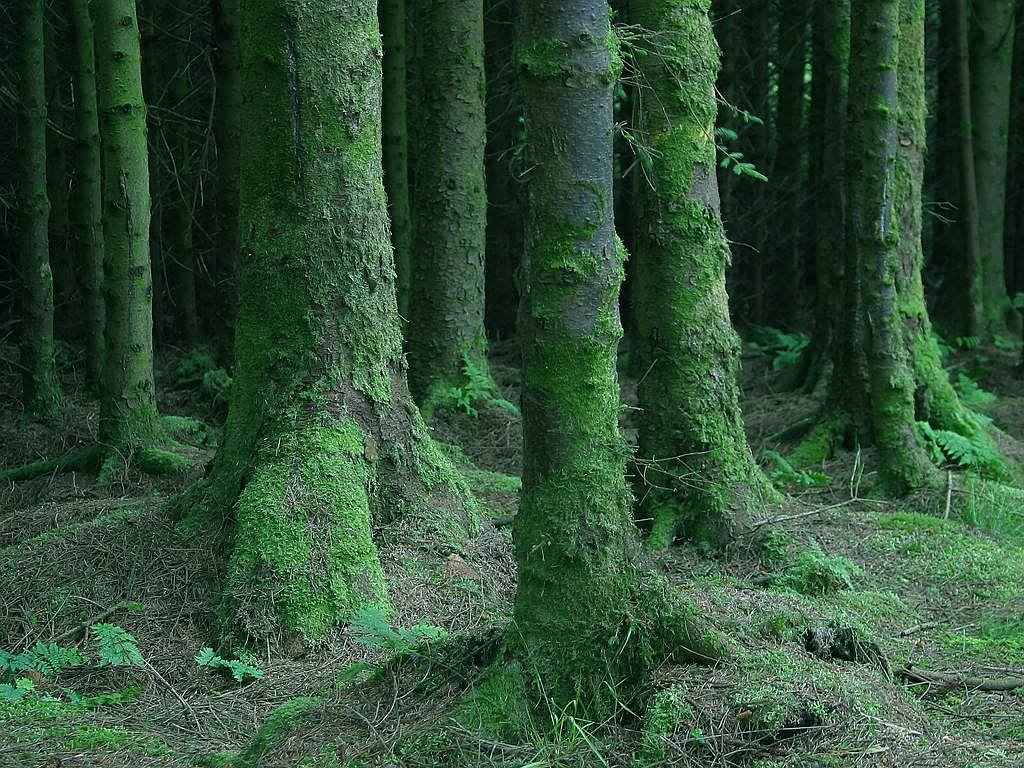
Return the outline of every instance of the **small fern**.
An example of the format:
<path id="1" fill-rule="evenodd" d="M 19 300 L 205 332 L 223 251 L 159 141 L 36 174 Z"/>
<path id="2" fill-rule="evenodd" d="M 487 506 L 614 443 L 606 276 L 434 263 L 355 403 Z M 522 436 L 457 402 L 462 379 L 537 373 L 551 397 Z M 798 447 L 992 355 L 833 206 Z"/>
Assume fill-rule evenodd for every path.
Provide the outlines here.
<path id="1" fill-rule="evenodd" d="M 401 653 L 408 652 L 424 641 L 436 640 L 444 637 L 448 634 L 442 628 L 423 623 L 417 624 L 408 629 L 392 627 L 386 615 L 377 608 L 367 607 L 357 612 L 350 623 L 350 627 L 359 642 L 371 648 L 393 651 Z"/>
<path id="2" fill-rule="evenodd" d="M 265 676 L 265 671 L 255 666 L 255 658 L 251 656 L 234 660 L 225 659 L 215 654 L 212 648 L 204 646 L 195 657 L 195 662 L 202 667 L 229 673 L 236 682 L 244 682 L 249 678 L 255 680 L 260 679 Z"/>
<path id="3" fill-rule="evenodd" d="M 965 373 L 960 372 L 957 377 L 955 387 L 962 403 L 972 408 L 983 410 L 995 403 L 999 399 L 996 395 L 981 388 L 974 379 Z"/>
<path id="4" fill-rule="evenodd" d="M 830 478 L 824 472 L 795 469 L 788 460 L 776 451 L 767 450 L 763 452 L 764 457 L 772 462 L 776 466 L 769 473 L 772 480 L 778 487 L 795 487 L 803 489 L 811 487 L 823 487 L 828 485 Z"/>
<path id="5" fill-rule="evenodd" d="M 35 691 L 35 685 L 33 681 L 27 678 L 19 678 L 12 683 L 0 683 L 0 703 L 18 703 Z"/>
<path id="6" fill-rule="evenodd" d="M 748 347 L 771 357 L 771 366 L 773 371 L 778 371 L 796 363 L 808 345 L 810 340 L 806 334 L 798 333 L 788 333 L 769 326 L 755 326 L 752 330 L 752 338 L 748 343 Z"/>
<path id="7" fill-rule="evenodd" d="M 55 643 L 47 643 L 37 642 L 32 648 L 16 655 L 0 650 L 0 673 L 10 674 L 25 671 L 34 671 L 46 676 L 51 676 L 65 668 L 81 664 L 85 661 L 84 655 L 76 649 L 60 646 Z"/>
<path id="8" fill-rule="evenodd" d="M 99 665 L 104 666 L 144 666 L 145 662 L 135 639 L 132 635 L 122 628 L 116 625 L 100 623 L 91 627 L 99 655 Z"/>
<path id="9" fill-rule="evenodd" d="M 982 427 L 988 421 L 983 417 L 974 415 L 978 428 L 970 437 L 953 431 L 936 429 L 926 422 L 917 422 L 915 426 L 918 441 L 926 450 L 935 464 L 952 464 L 964 470 L 971 471 L 993 478 L 1003 478 L 1007 473 L 1006 465 L 996 446 L 987 436 Z"/>
<path id="10" fill-rule="evenodd" d="M 435 385 L 424 402 L 422 411 L 428 417 L 439 408 L 450 407 L 474 417 L 478 416 L 479 412 L 476 406 L 481 403 L 503 409 L 515 415 L 520 414 L 517 406 L 501 396 L 496 384 L 485 365 L 462 352 L 463 381 L 460 385 L 444 382 Z"/>

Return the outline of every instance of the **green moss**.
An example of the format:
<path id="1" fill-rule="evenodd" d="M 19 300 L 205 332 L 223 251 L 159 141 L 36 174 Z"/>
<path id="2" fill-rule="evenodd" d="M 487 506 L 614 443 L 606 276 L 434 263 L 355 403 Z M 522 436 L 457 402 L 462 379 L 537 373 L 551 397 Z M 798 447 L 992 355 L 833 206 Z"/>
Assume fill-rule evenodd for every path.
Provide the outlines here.
<path id="1" fill-rule="evenodd" d="M 261 726 L 250 744 L 242 750 L 236 759 L 228 764 L 235 768 L 249 768 L 256 765 L 276 742 L 300 727 L 306 715 L 321 703 L 319 699 L 310 697 L 296 697 L 279 706 L 266 720 Z"/>
<path id="2" fill-rule="evenodd" d="M 655 693 L 648 705 L 643 721 L 642 733 L 633 764 L 637 768 L 650 765 L 663 765 L 669 757 L 667 753 L 667 740 L 682 727 L 694 719 L 695 711 L 686 698 L 688 691 L 684 685 L 675 685 Z"/>
<path id="3" fill-rule="evenodd" d="M 826 595 L 845 589 L 853 589 L 853 580 L 861 574 L 861 569 L 843 556 L 827 555 L 818 548 L 814 547 L 801 552 L 789 565 L 781 576 L 773 582 L 773 586 L 792 590 L 805 595 Z"/>
<path id="4" fill-rule="evenodd" d="M 844 414 L 834 413 L 817 422 L 789 455 L 789 461 L 796 469 L 814 468 L 819 467 L 825 462 L 833 458 L 840 447 L 849 423 L 848 417 Z"/>
<path id="5" fill-rule="evenodd" d="M 265 448 L 266 453 L 236 504 L 237 523 L 228 571 L 228 596 L 246 631 L 257 636 L 273 634 L 278 626 L 299 633 L 308 643 L 320 640 L 331 626 L 345 622 L 359 607 L 371 606 L 390 611 L 383 574 L 372 538 L 372 516 L 363 432 L 351 421 L 343 420 L 327 426 L 309 428 L 289 440 Z"/>
<path id="6" fill-rule="evenodd" d="M 521 739 L 529 733 L 532 717 L 528 696 L 528 688 L 522 667 L 516 662 L 495 664 L 483 679 L 476 684 L 470 694 L 463 699 L 452 713 L 452 718 L 460 725 L 473 733 L 501 739 Z"/>

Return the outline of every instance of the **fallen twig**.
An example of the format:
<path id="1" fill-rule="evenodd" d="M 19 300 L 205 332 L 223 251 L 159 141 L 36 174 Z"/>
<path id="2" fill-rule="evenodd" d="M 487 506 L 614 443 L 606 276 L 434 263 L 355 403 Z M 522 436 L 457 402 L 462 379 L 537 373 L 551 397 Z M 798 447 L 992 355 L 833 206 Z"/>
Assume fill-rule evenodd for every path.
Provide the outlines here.
<path id="1" fill-rule="evenodd" d="M 83 632 L 93 625 L 100 622 L 109 617 L 123 608 L 127 605 L 127 601 L 122 601 L 94 616 L 89 618 L 72 628 L 56 636 L 50 638 L 49 642 L 60 643 L 74 637 Z"/>
<path id="2" fill-rule="evenodd" d="M 900 671 L 899 675 L 909 682 L 918 683 L 934 684 L 980 691 L 1009 691 L 1024 687 L 1024 677 L 991 678 L 968 676 L 944 672 L 916 669 L 911 664 Z"/>

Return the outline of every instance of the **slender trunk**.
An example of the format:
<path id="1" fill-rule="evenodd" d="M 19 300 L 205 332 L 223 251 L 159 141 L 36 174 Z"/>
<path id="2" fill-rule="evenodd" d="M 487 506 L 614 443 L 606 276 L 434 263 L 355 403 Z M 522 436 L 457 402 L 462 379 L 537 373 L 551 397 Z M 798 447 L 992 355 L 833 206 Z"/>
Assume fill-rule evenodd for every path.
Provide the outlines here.
<path id="1" fill-rule="evenodd" d="M 455 546 L 466 530 L 472 507 L 465 485 L 431 440 L 408 391 L 382 172 L 380 111 L 382 86 L 376 1 L 372 0 L 272 0 L 242 4 L 241 33 L 242 122 L 247 126 L 241 161 L 241 259 L 234 377 L 225 437 L 210 474 L 181 501 L 195 523 L 227 528 L 228 568 L 224 610 L 230 634 L 313 645 L 364 605 L 388 609 L 387 591 L 373 536 L 373 524 L 418 525 L 414 539 L 444 538 L 439 547 Z"/>
<path id="2" fill-rule="evenodd" d="M 984 302 L 984 280 L 980 239 L 979 203 L 972 122 L 972 95 L 969 44 L 968 0 L 954 0 L 954 7 L 957 47 L 957 110 L 959 121 L 958 163 L 960 180 L 960 218 L 964 245 L 963 286 L 967 295 L 960 295 L 957 303 L 962 308 L 961 330 L 964 335 L 980 335 L 984 330 L 985 323 Z"/>
<path id="3" fill-rule="evenodd" d="M 772 310 L 771 321 L 785 327 L 791 327 L 798 322 L 803 283 L 803 269 L 800 247 L 800 227 L 802 202 L 805 190 L 805 181 L 802 174 L 804 141 L 804 102 L 808 18 L 806 0 L 780 0 L 778 39 L 778 99 L 775 131 L 777 150 L 771 181 L 773 188 L 773 213 L 772 282 L 771 286 Z"/>
<path id="4" fill-rule="evenodd" d="M 160 432 L 154 389 L 153 358 L 152 281 L 150 259 L 150 184 L 146 125 L 147 107 L 143 97 L 140 58 L 140 40 L 134 0 L 93 0 L 97 73 L 97 88 L 103 167 L 104 293 L 106 308 L 104 387 L 101 405 L 100 440 L 118 451 L 146 445 L 156 440 Z"/>
<path id="5" fill-rule="evenodd" d="M 970 70 L 971 119 L 978 205 L 980 264 L 984 333 L 1004 333 L 1019 326 L 1019 318 L 1012 308 L 1005 278 L 1004 236 L 1006 215 L 1006 186 L 1015 22 L 1014 0 L 977 0 L 971 4 Z"/>
<path id="6" fill-rule="evenodd" d="M 408 177 L 408 146 L 406 72 L 406 0 L 379 0 L 379 12 L 381 31 L 384 43 L 382 116 L 383 133 L 384 181 L 388 196 L 391 226 L 391 236 L 398 276 L 397 286 L 399 313 L 404 318 L 410 318 L 410 301 L 412 278 L 412 246 L 413 240 Z"/>
<path id="7" fill-rule="evenodd" d="M 522 100 L 513 60 L 513 30 L 518 9 L 518 0 L 485 0 L 485 61 L 487 80 L 486 112 L 488 129 L 486 152 L 487 221 L 486 230 L 486 299 L 485 320 L 488 333 L 495 338 L 513 338 L 516 332 L 518 298 L 517 272 L 522 258 L 524 194 L 516 175 L 519 170 L 514 162 L 522 109 Z"/>
<path id="8" fill-rule="evenodd" d="M 74 273 L 69 246 L 69 149 L 66 105 L 70 103 L 67 73 L 62 67 L 67 47 L 66 25 L 62 14 L 53 7 L 55 0 L 46 0 L 44 31 L 45 59 L 45 74 L 47 94 L 47 172 L 47 194 L 50 204 L 49 226 L 50 238 L 49 252 L 54 284 L 55 326 L 60 337 L 76 337 L 81 321 L 80 307 L 77 302 Z"/>
<path id="9" fill-rule="evenodd" d="M 217 155 L 217 174 L 215 191 L 216 227 L 212 273 L 216 294 L 220 300 L 220 311 L 216 315 L 217 327 L 215 332 L 220 348 L 230 350 L 237 300 L 237 268 L 240 246 L 239 209 L 239 190 L 242 94 L 240 86 L 239 37 L 239 0 L 211 0 L 214 47 L 214 65 L 216 97 L 213 127 Z"/>
<path id="10" fill-rule="evenodd" d="M 484 162 L 486 131 L 484 96 L 483 0 L 437 0 L 419 6 L 416 29 L 424 41 L 424 54 L 419 58 L 420 142 L 417 148 L 417 177 L 413 201 L 416 211 L 416 228 L 413 291 L 409 334 L 410 380 L 414 395 L 427 411 L 446 404 L 453 389 L 464 386 L 471 376 L 487 376 L 486 340 L 484 328 L 485 294 L 486 206 Z"/>
<path id="11" fill-rule="evenodd" d="M 20 363 L 22 367 L 23 405 L 27 414 L 42 420 L 52 420 L 58 415 L 62 400 L 54 360 L 53 316 L 53 280 L 49 258 L 49 221 L 50 207 L 47 195 L 47 106 L 44 67 L 44 37 L 43 0 L 20 0 L 18 35 L 18 96 L 21 109 L 18 140 L 19 172 L 20 236 L 18 242 L 21 291 Z"/>
<path id="12" fill-rule="evenodd" d="M 632 21 L 642 29 L 651 50 L 639 59 L 641 75 L 650 92 L 640 116 L 640 135 L 651 137 L 649 177 L 642 194 L 641 236 L 635 256 L 637 270 L 636 319 L 638 331 L 635 350 L 643 374 L 639 389 L 640 421 L 639 450 L 644 511 L 653 521 L 651 544 L 666 547 L 678 534 L 717 548 L 731 542 L 736 528 L 773 493 L 753 459 L 745 437 L 737 384 L 740 344 L 731 324 L 724 280 L 728 249 L 720 216 L 713 134 L 717 111 L 715 91 L 719 54 L 708 14 L 708 0 L 633 0 Z"/>
<path id="13" fill-rule="evenodd" d="M 102 215 L 101 157 L 96 84 L 96 70 L 90 0 L 71 0 L 72 45 L 74 60 L 73 78 L 75 107 L 75 171 L 71 216 L 73 252 L 82 293 L 87 381 L 93 391 L 100 392 L 104 356 L 104 339 L 105 311 L 102 293 L 104 249 Z"/>
<path id="14" fill-rule="evenodd" d="M 171 73 L 168 89 L 168 112 L 172 117 L 164 122 L 165 140 L 170 146 L 172 176 L 167 194 L 168 245 L 165 255 L 169 276 L 169 286 L 178 337 L 188 346 L 194 346 L 200 340 L 196 292 L 196 264 L 193 241 L 194 173 L 192 153 L 193 147 L 190 122 L 191 110 L 189 65 L 191 58 L 191 32 L 189 28 L 191 9 L 171 4 L 163 16 L 163 24 L 174 33 L 163 38 L 170 51 L 165 54 Z"/>

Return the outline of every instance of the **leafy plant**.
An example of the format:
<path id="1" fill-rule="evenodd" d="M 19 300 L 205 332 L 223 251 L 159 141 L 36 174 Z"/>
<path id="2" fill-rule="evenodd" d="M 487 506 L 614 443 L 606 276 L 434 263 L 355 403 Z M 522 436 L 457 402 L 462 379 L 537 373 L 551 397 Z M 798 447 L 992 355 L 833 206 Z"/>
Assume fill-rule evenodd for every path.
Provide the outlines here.
<path id="1" fill-rule="evenodd" d="M 35 691 L 35 684 L 31 679 L 22 677 L 17 679 L 12 683 L 0 683 L 0 703 L 16 703 L 21 701 Z"/>
<path id="2" fill-rule="evenodd" d="M 145 665 L 144 659 L 133 635 L 117 625 L 98 623 L 91 627 L 99 655 L 99 662 L 101 666 L 136 666 L 141 667 Z"/>
<path id="3" fill-rule="evenodd" d="M 230 673 L 235 682 L 245 682 L 248 677 L 254 680 L 264 677 L 265 672 L 254 665 L 256 659 L 251 656 L 234 660 L 225 659 L 216 654 L 211 647 L 203 647 L 195 657 L 197 665 L 213 670 L 217 670 Z"/>
<path id="4" fill-rule="evenodd" d="M 418 623 L 409 628 L 393 628 L 385 614 L 377 608 L 367 607 L 357 611 L 350 624 L 350 628 L 360 643 L 375 649 L 393 651 L 403 653 L 410 651 L 422 642 L 441 639 L 447 636 L 446 631 L 439 627 L 424 623 Z"/>
<path id="5" fill-rule="evenodd" d="M 965 373 L 959 372 L 957 378 L 955 387 L 962 402 L 970 407 L 983 410 L 997 401 L 996 395 L 981 388 L 975 380 Z"/>
<path id="6" fill-rule="evenodd" d="M 860 568 L 845 557 L 825 554 L 819 547 L 815 546 L 801 553 L 790 565 L 781 577 L 774 581 L 774 585 L 812 596 L 820 596 L 833 593 L 845 589 L 853 589 L 854 579 L 862 573 Z"/>
<path id="7" fill-rule="evenodd" d="M 734 142 L 738 140 L 738 134 L 730 129 L 724 127 L 716 129 L 715 136 L 722 141 L 716 144 L 718 150 L 723 156 L 719 166 L 724 169 L 731 169 L 734 174 L 740 176 L 747 176 L 766 183 L 769 178 L 757 170 L 755 165 L 744 160 L 744 153 L 730 150 L 723 142 L 727 141 Z"/>
<path id="8" fill-rule="evenodd" d="M 772 480 L 779 487 L 794 487 L 803 489 L 811 487 L 823 487 L 828 485 L 830 478 L 824 472 L 795 469 L 788 460 L 776 451 L 766 450 L 763 454 L 765 458 L 773 462 L 774 468 L 769 473 Z"/>
<path id="9" fill-rule="evenodd" d="M 772 358 L 771 366 L 773 371 L 777 371 L 796 363 L 809 343 L 809 336 L 801 333 L 788 333 L 769 326 L 754 326 L 752 333 L 752 337 L 747 346 L 756 351 L 766 354 Z"/>
<path id="10" fill-rule="evenodd" d="M 974 471 L 989 477 L 1000 478 L 1007 474 L 1006 466 L 995 445 L 985 435 L 980 428 L 970 438 L 953 431 L 936 429 L 926 422 L 917 422 L 915 426 L 918 441 L 928 452 L 935 463 L 940 465 L 950 463 L 965 470 Z M 985 418 L 976 414 L 974 418 L 980 420 Z"/>
<path id="11" fill-rule="evenodd" d="M 519 411 L 516 405 L 501 397 L 496 384 L 484 364 L 471 358 L 467 353 L 462 352 L 464 381 L 460 384 L 441 382 L 433 388 L 424 402 L 423 411 L 428 418 L 438 408 L 449 407 L 454 408 L 474 417 L 480 414 L 476 406 L 481 403 L 501 408 L 517 415 Z"/>
<path id="12" fill-rule="evenodd" d="M 47 643 L 37 642 L 32 648 L 16 655 L 0 650 L 0 673 L 12 674 L 24 671 L 34 671 L 46 676 L 50 676 L 67 667 L 78 665 L 85 662 L 85 656 L 77 649 L 60 646 L 55 643 Z"/>

